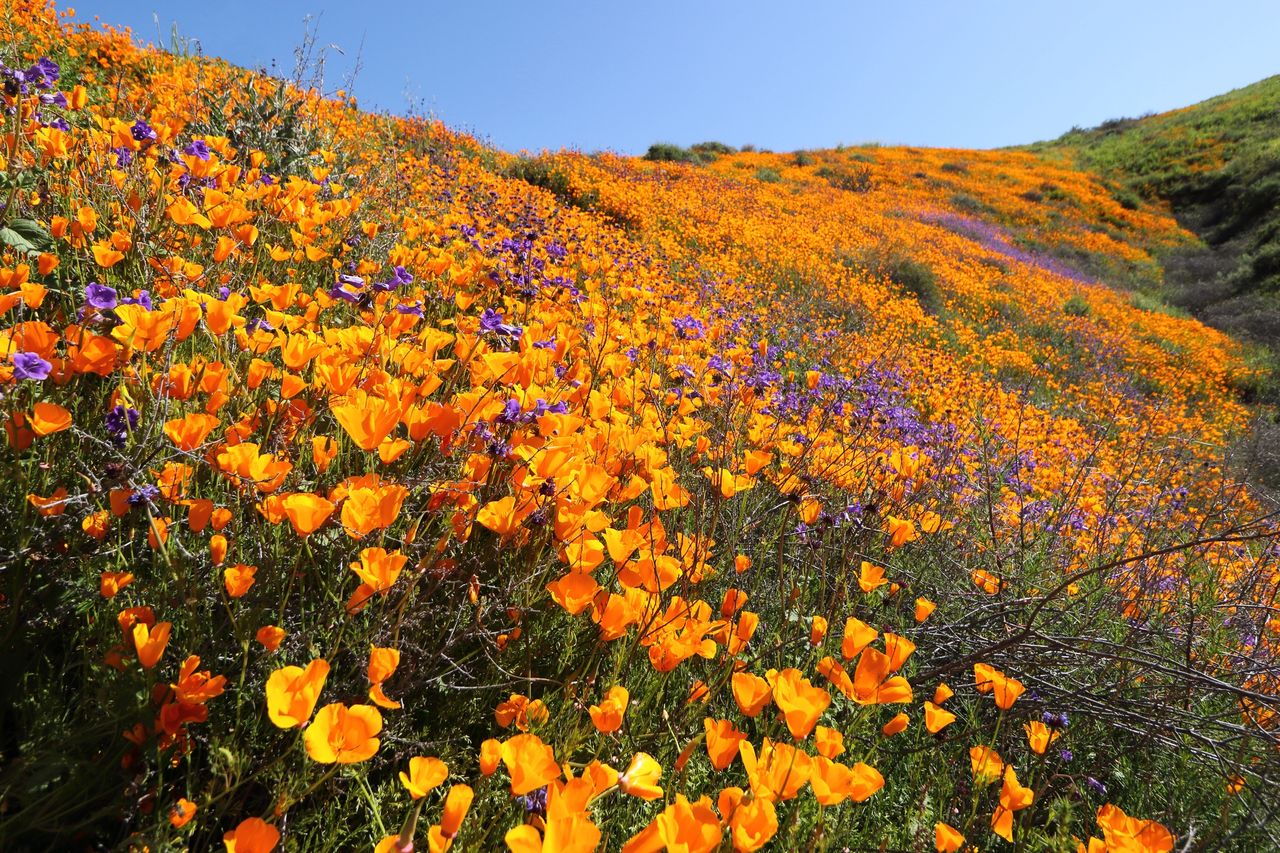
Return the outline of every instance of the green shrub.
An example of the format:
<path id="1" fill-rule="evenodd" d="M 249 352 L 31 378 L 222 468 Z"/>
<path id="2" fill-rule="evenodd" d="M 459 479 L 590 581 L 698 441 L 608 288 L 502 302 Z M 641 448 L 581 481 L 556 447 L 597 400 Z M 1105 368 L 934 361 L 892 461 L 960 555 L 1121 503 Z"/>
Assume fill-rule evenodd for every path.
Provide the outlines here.
<path id="1" fill-rule="evenodd" d="M 1064 303 L 1063 310 L 1067 315 L 1075 317 L 1086 317 L 1092 312 L 1088 302 L 1081 295 L 1077 294 L 1072 296 Z"/>
<path id="2" fill-rule="evenodd" d="M 797 151 L 794 156 L 794 164 L 798 167 L 807 167 L 813 165 L 816 161 L 813 155 L 806 151 Z"/>
<path id="3" fill-rule="evenodd" d="M 885 279 L 905 293 L 914 297 L 926 313 L 937 316 L 944 307 L 943 295 L 933 270 L 924 264 L 898 251 L 873 250 L 845 260 L 847 266 L 865 271 L 873 277 Z"/>
<path id="4" fill-rule="evenodd" d="M 599 199 L 598 192 L 592 190 L 583 192 L 575 189 L 569 175 L 561 168 L 546 158 L 534 158 L 520 157 L 501 171 L 505 177 L 522 181 L 544 189 L 556 196 L 562 203 L 585 210 L 593 207 Z"/>
<path id="5" fill-rule="evenodd" d="M 694 163 L 700 162 L 698 155 L 693 151 L 671 143 L 655 143 L 649 147 L 643 159 L 658 162 L 671 162 Z"/>
<path id="6" fill-rule="evenodd" d="M 860 193 L 869 192 L 873 187 L 873 180 L 869 169 L 859 167 L 823 166 L 815 172 L 816 176 L 823 178 L 834 188 L 846 191 Z"/>
<path id="7" fill-rule="evenodd" d="M 714 160 L 721 156 L 736 153 L 734 148 L 726 144 L 716 141 L 706 141 L 692 146 L 690 150 L 705 162 L 709 162 Z"/>
<path id="8" fill-rule="evenodd" d="M 759 167 L 755 174 L 756 179 L 765 183 L 776 183 L 782 180 L 780 173 L 773 169 L 768 167 Z"/>

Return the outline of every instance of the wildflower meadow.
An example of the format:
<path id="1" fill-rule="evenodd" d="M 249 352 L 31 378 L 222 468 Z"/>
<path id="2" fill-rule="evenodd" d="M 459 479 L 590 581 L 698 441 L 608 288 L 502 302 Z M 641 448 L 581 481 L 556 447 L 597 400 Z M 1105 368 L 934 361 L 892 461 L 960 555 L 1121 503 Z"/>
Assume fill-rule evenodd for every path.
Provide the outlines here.
<path id="1" fill-rule="evenodd" d="M 131 32 L 87 24 L 45 0 L 0 1 L 0 421 L 0 847 L 6 850 L 267 851 L 1081 851 L 1264 850 L 1280 846 L 1280 528 L 1272 500 L 1228 454 L 1258 414 L 1244 391 L 1265 378 L 1249 347 L 1113 282 L 1160 282 L 1160 254 L 1195 241 L 1161 206 L 1121 199 L 1097 176 L 1032 152 L 862 147 L 782 154 L 708 146 L 689 157 L 505 153 L 432 120 L 361 112 L 356 101 L 205 58 L 140 46 Z"/>

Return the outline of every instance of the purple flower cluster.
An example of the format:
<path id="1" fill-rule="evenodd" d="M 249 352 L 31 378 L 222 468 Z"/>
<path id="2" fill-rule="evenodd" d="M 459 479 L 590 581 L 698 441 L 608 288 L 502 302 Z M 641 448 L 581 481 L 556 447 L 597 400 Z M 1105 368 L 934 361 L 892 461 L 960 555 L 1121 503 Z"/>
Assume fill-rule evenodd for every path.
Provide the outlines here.
<path id="1" fill-rule="evenodd" d="M 981 246 L 1015 261 L 1032 266 L 1081 284 L 1097 284 L 1096 280 L 1051 256 L 1026 250 L 1013 244 L 1004 230 L 993 224 L 955 214 L 934 212 L 921 215 L 921 221 L 942 226 L 956 233 L 975 241 Z"/>
<path id="2" fill-rule="evenodd" d="M 124 447 L 131 432 L 137 428 L 140 420 L 140 413 L 134 408 L 116 404 L 105 416 L 105 424 L 106 430 L 113 443 L 118 447 Z"/>
<path id="3" fill-rule="evenodd" d="M 5 93 L 12 97 L 29 94 L 32 87 L 38 90 L 49 90 L 60 77 L 60 69 L 57 63 L 47 57 L 43 57 L 26 69 L 11 68 L 0 63 L 0 80 L 2 80 Z M 60 105 L 65 107 L 65 98 Z"/>

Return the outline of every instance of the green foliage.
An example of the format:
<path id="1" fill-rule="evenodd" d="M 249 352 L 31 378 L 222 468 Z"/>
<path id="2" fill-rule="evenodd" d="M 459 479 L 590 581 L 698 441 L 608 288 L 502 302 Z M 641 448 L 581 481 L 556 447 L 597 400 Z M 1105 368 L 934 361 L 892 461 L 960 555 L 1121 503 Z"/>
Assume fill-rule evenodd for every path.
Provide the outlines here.
<path id="1" fill-rule="evenodd" d="M 782 176 L 774 169 L 767 167 L 759 167 L 755 173 L 755 178 L 760 181 L 766 183 L 776 183 L 782 181 Z"/>
<path id="2" fill-rule="evenodd" d="M 328 147 L 323 126 L 309 117 L 305 98 L 283 83 L 264 76 L 260 85 L 246 87 L 242 93 L 202 91 L 205 118 L 188 126 L 187 133 L 191 135 L 225 136 L 243 158 L 255 150 L 263 152 L 274 170 L 286 175 L 304 175 L 308 168 L 321 162 L 316 152 Z"/>
<path id="3" fill-rule="evenodd" d="M 833 187 L 840 190 L 859 193 L 868 192 L 873 188 L 873 182 L 870 170 L 862 167 L 822 166 L 814 173 L 819 177 L 824 179 Z"/>
<path id="4" fill-rule="evenodd" d="M 696 165 L 702 165 L 713 161 L 722 155 L 734 153 L 733 149 L 723 143 L 713 142 L 705 142 L 686 148 L 670 143 L 656 143 L 650 146 L 643 159 L 658 162 L 667 162 L 688 163 Z"/>
<path id="5" fill-rule="evenodd" d="M 862 269 L 871 276 L 887 280 L 906 294 L 915 298 L 926 313 L 938 315 L 945 305 L 942 290 L 932 269 L 919 261 L 903 253 L 890 250 L 872 250 L 846 261 L 850 266 Z"/>
<path id="6" fill-rule="evenodd" d="M 1255 298 L 1280 292 L 1280 75 L 1183 109 L 1141 118 L 1112 119 L 1093 129 L 1074 129 L 1056 140 L 1026 146 L 1037 153 L 1066 157 L 1116 183 L 1112 194 L 1123 209 L 1135 210 L 1145 198 L 1168 203 L 1180 220 L 1205 241 L 1195 252 L 1169 255 L 1167 298 L 1214 326 L 1273 347 L 1280 345 L 1280 301 Z"/>
<path id="7" fill-rule="evenodd" d="M 599 193 L 594 190 L 580 190 L 575 187 L 569 174 L 552 160 L 545 157 L 518 157 L 501 172 L 504 176 L 542 188 L 553 194 L 563 203 L 581 209 L 590 209 L 599 201 Z"/>
<path id="8" fill-rule="evenodd" d="M 1090 307 L 1087 301 L 1079 294 L 1075 294 L 1064 303 L 1063 308 L 1064 313 L 1070 316 L 1077 317 L 1087 317 L 1090 313 Z"/>
<path id="9" fill-rule="evenodd" d="M 701 158 L 705 162 L 709 162 L 721 156 L 736 153 L 735 149 L 727 144 L 716 141 L 708 141 L 693 145 L 690 150 Z"/>

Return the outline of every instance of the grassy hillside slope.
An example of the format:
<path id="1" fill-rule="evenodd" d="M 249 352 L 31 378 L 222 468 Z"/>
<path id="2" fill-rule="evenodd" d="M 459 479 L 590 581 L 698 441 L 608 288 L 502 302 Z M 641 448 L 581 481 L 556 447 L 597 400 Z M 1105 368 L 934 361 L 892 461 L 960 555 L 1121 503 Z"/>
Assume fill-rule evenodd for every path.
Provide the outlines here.
<path id="1" fill-rule="evenodd" d="M 383 116 L 230 65 L 139 48 L 128 33 L 82 27 L 44 2 L 0 2 L 7 133 L 1 140 L 0 290 L 0 838 L 2 849 L 455 850 L 1077 850 L 1265 849 L 1280 844 L 1273 784 L 1280 775 L 1280 620 L 1275 519 L 1224 460 L 1255 414 L 1241 399 L 1259 379 L 1241 344 L 1116 282 L 1159 280 L 1159 255 L 1196 239 L 1156 206 L 1128 204 L 1090 174 L 1028 153 L 865 148 L 780 155 L 709 148 L 697 164 L 566 153 L 514 157 L 432 122 Z"/>
<path id="2" fill-rule="evenodd" d="M 1138 119 L 1118 119 L 1089 130 L 1075 129 L 1054 141 L 1028 146 L 1028 150 L 1068 159 L 1113 181 L 1121 199 L 1133 205 L 1140 198 L 1167 203 L 1181 224 L 1203 239 L 1202 247 L 1165 256 L 1169 300 L 1220 329 L 1276 347 L 1280 342 L 1280 75 L 1188 107 Z"/>

